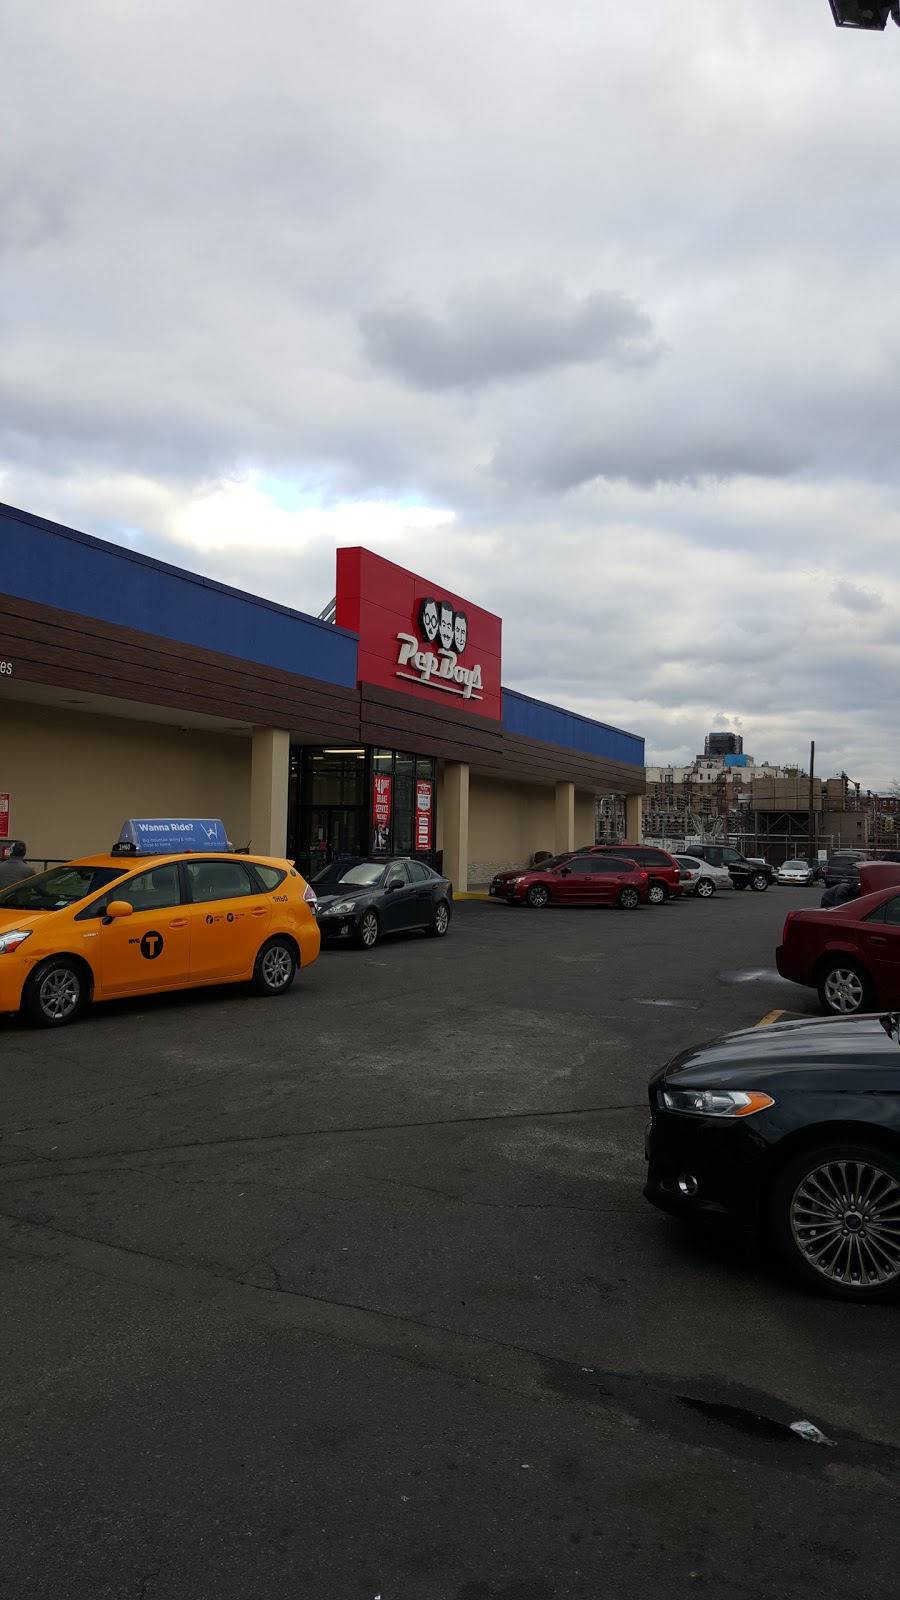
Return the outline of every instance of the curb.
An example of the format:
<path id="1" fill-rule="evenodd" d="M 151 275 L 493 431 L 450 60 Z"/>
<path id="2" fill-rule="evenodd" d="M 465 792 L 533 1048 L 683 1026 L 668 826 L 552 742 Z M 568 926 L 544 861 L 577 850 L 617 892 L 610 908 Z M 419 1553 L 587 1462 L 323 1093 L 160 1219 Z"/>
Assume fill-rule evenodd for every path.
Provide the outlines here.
<path id="1" fill-rule="evenodd" d="M 453 900 L 475 900 L 488 901 L 492 898 L 488 892 L 462 892 L 454 891 L 453 896 Z"/>

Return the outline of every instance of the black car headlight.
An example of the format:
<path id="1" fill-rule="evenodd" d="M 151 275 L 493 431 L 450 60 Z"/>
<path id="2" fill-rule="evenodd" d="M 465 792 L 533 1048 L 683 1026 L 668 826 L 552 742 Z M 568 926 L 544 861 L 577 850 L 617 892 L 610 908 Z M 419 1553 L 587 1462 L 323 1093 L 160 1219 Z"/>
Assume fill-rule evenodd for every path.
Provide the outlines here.
<path id="1" fill-rule="evenodd" d="M 661 1099 L 666 1109 L 680 1113 L 727 1118 L 736 1118 L 748 1116 L 772 1106 L 775 1102 L 771 1096 L 761 1092 L 711 1089 L 675 1089 L 666 1087 L 662 1090 Z"/>
<path id="2" fill-rule="evenodd" d="M 353 914 L 357 908 L 356 902 L 351 900 L 342 901 L 327 908 L 327 915 L 346 915 Z"/>

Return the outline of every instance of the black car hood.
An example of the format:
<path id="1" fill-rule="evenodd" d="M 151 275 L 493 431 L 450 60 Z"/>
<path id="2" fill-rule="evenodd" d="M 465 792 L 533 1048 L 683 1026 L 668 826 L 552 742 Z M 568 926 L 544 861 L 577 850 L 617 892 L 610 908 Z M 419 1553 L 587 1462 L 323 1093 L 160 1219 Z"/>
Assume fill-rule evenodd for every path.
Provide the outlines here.
<path id="1" fill-rule="evenodd" d="M 733 1082 L 745 1081 L 749 1073 L 757 1083 L 767 1074 L 793 1073 L 813 1069 L 895 1068 L 900 1076 L 900 1049 L 897 1014 L 878 1014 L 850 1018 L 816 1019 L 745 1029 L 686 1050 L 675 1056 L 665 1070 L 666 1079 L 677 1077 L 688 1084 L 728 1086 Z"/>

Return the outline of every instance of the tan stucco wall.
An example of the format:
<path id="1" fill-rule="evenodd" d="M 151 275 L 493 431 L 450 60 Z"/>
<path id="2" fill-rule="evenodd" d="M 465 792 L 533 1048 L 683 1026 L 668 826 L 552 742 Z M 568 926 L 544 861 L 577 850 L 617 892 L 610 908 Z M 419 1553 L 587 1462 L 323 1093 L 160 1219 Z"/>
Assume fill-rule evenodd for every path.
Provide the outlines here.
<path id="1" fill-rule="evenodd" d="M 536 850 L 553 852 L 555 835 L 555 791 L 553 787 L 490 780 L 472 775 L 470 785 L 468 884 L 484 884 L 496 871 L 527 864 Z M 593 796 L 578 791 L 575 798 L 575 837 L 577 845 L 593 843 L 595 835 Z"/>
<path id="2" fill-rule="evenodd" d="M 250 739 L 73 712 L 0 700 L 0 792 L 10 792 L 11 834 L 26 840 L 30 857 L 61 860 L 109 850 L 128 816 L 205 816 L 222 818 L 230 839 L 245 846 L 249 838 L 251 744 Z"/>

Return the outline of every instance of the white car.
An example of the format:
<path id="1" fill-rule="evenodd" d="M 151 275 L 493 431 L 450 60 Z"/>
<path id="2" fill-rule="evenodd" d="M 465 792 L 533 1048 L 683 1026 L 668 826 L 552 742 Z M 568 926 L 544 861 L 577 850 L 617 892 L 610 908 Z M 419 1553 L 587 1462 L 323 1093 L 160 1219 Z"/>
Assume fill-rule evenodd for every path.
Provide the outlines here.
<path id="1" fill-rule="evenodd" d="M 718 890 L 730 890 L 734 887 L 731 875 L 725 867 L 713 865 L 705 861 L 692 856 L 678 854 L 675 858 L 681 873 L 681 896 L 693 895 L 702 898 L 709 898 Z"/>
<path id="2" fill-rule="evenodd" d="M 819 871 L 818 864 L 812 865 L 806 860 L 802 858 L 796 858 L 786 861 L 778 870 L 775 880 L 777 884 L 808 886 L 817 881 Z"/>

